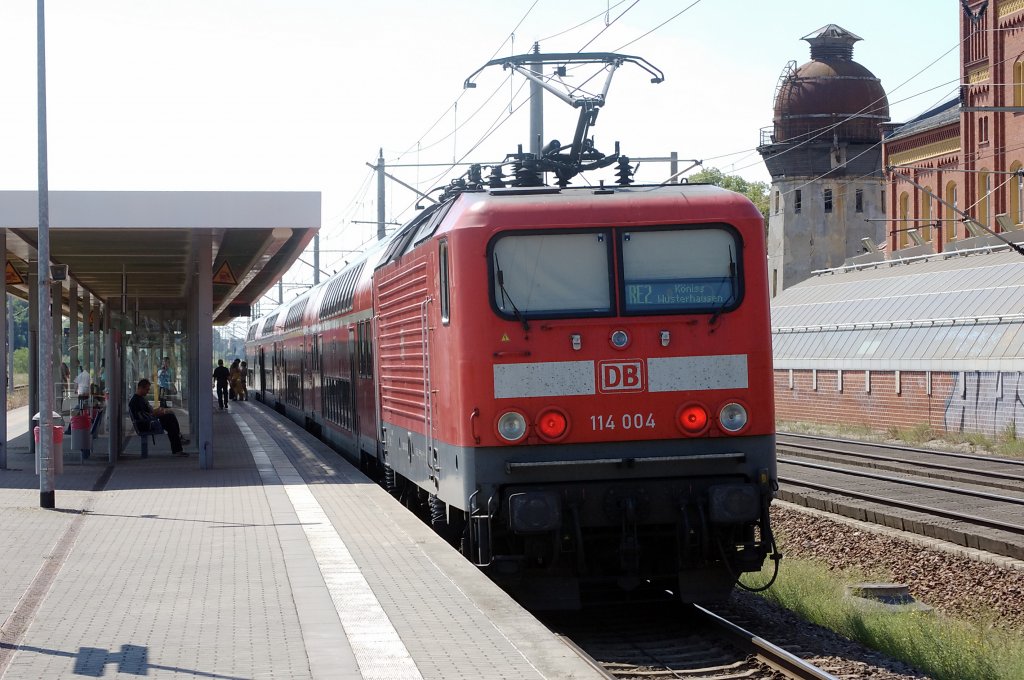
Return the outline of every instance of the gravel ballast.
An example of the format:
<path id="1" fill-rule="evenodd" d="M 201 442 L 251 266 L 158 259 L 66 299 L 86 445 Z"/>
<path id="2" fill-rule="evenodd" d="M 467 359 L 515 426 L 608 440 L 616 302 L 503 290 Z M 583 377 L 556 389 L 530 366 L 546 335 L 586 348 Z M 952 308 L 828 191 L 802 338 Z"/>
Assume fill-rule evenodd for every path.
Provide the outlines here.
<path id="1" fill-rule="evenodd" d="M 832 570 L 856 569 L 881 580 L 905 584 L 915 599 L 953 617 L 989 622 L 994 625 L 1024 632 L 1024 571 L 976 560 L 957 552 L 927 548 L 895 535 L 867 530 L 863 527 L 798 510 L 793 506 L 777 503 L 772 506 L 773 527 L 780 544 L 780 549 L 786 557 L 818 561 Z"/>

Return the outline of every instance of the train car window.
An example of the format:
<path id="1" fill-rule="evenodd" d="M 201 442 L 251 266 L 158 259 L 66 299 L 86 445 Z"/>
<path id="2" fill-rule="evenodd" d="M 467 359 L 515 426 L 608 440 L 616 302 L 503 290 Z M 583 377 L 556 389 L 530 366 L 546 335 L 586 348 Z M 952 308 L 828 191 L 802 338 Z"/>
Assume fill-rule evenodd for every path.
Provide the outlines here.
<path id="1" fill-rule="evenodd" d="M 367 378 L 371 377 L 370 340 L 369 335 L 369 321 L 362 321 L 357 324 L 358 367 L 358 373 L 361 378 Z"/>
<path id="2" fill-rule="evenodd" d="M 361 262 L 351 266 L 331 280 L 327 287 L 318 315 L 322 319 L 329 318 L 352 310 L 356 284 L 364 266 L 365 262 Z"/>
<path id="3" fill-rule="evenodd" d="M 454 201 L 450 201 L 442 204 L 435 209 L 429 219 L 422 223 L 412 241 L 413 248 L 433 235 L 451 207 Z"/>
<path id="4" fill-rule="evenodd" d="M 623 309 L 624 314 L 721 312 L 735 308 L 742 297 L 742 283 L 740 269 L 740 241 L 733 229 L 724 227 L 620 231 L 619 235 L 624 286 Z"/>
<path id="5" fill-rule="evenodd" d="M 446 240 L 439 241 L 439 256 L 438 260 L 439 274 L 439 280 L 440 312 L 442 324 L 446 326 L 450 324 L 450 298 L 449 275 L 448 252 L 448 244 Z"/>
<path id="6" fill-rule="evenodd" d="M 489 252 L 492 305 L 501 316 L 520 319 L 566 315 L 591 316 L 606 315 L 612 312 L 609 235 L 606 231 L 578 232 L 512 233 L 499 236 L 491 244 Z"/>
<path id="7" fill-rule="evenodd" d="M 341 292 L 340 311 L 345 312 L 351 311 L 353 304 L 355 287 L 363 267 L 363 263 L 359 263 L 359 265 L 350 271 L 346 276 L 345 284 Z"/>
<path id="8" fill-rule="evenodd" d="M 393 235 L 385 253 L 379 261 L 376 268 L 379 268 L 391 262 L 405 252 L 407 246 L 415 234 L 429 222 L 439 206 L 433 204 L 404 225 Z"/>
<path id="9" fill-rule="evenodd" d="M 301 325 L 306 307 L 308 302 L 308 297 L 306 297 L 292 304 L 287 313 L 283 330 L 288 331 L 296 329 Z"/>
<path id="10" fill-rule="evenodd" d="M 275 312 L 275 313 L 267 317 L 263 325 L 260 335 L 260 337 L 266 337 L 273 334 L 277 319 L 279 313 Z"/>
<path id="11" fill-rule="evenodd" d="M 367 344 L 366 348 L 367 370 L 367 378 L 374 378 L 374 331 L 373 322 L 366 322 L 367 332 Z"/>

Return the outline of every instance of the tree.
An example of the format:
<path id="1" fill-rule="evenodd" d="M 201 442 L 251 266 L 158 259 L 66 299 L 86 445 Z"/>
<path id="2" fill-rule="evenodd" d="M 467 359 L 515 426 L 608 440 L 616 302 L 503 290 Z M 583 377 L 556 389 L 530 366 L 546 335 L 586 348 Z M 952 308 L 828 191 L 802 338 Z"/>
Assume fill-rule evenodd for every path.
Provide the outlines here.
<path id="1" fill-rule="evenodd" d="M 764 182 L 751 182 L 741 177 L 734 175 L 728 175 L 716 168 L 707 168 L 686 177 L 689 183 L 702 183 L 715 185 L 744 195 L 755 205 L 762 214 L 766 227 L 769 214 L 769 185 Z"/>
<path id="2" fill-rule="evenodd" d="M 29 311 L 27 302 L 12 295 L 8 294 L 8 301 L 9 307 L 5 310 L 5 314 L 10 310 L 14 322 L 13 327 L 13 331 L 7 341 L 16 349 L 20 347 L 26 347 L 28 344 L 28 323 Z"/>

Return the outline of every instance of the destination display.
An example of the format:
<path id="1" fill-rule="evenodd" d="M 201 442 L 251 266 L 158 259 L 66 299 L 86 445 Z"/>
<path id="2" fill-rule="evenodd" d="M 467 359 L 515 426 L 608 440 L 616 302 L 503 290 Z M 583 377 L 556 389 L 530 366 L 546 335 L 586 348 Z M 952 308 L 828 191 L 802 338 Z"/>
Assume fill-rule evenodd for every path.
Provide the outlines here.
<path id="1" fill-rule="evenodd" d="M 726 305 L 733 296 L 732 282 L 729 277 L 706 278 L 677 280 L 634 280 L 626 284 L 626 306 L 628 311 L 651 310 L 676 310 L 716 308 Z"/>

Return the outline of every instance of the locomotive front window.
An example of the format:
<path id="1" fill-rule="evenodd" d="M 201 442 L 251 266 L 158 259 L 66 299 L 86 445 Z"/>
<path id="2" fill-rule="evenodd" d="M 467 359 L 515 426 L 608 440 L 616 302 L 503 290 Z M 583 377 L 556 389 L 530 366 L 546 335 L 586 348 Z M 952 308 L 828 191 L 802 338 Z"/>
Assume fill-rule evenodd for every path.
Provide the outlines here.
<path id="1" fill-rule="evenodd" d="M 619 231 L 619 239 L 621 252 L 624 289 L 623 304 L 625 313 L 632 314 L 726 311 L 737 306 L 742 295 L 738 266 L 739 258 L 739 239 L 730 228 L 701 228 Z"/>
<path id="2" fill-rule="evenodd" d="M 493 243 L 490 256 L 493 304 L 499 313 L 515 318 L 570 315 L 599 315 L 611 313 L 609 233 L 594 232 L 511 234 L 500 237 Z"/>

